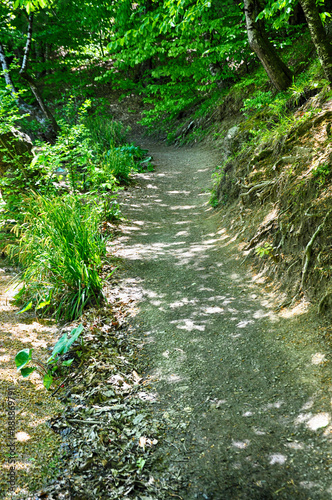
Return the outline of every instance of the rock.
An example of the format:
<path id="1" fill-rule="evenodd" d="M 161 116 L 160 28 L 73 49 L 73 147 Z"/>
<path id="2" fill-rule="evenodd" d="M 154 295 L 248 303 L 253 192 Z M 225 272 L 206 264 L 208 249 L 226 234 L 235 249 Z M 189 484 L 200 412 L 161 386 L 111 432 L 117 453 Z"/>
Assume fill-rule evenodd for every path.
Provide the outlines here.
<path id="1" fill-rule="evenodd" d="M 16 129 L 12 128 L 11 131 L 0 135 L 0 176 L 3 176 L 7 170 L 15 168 L 16 161 L 20 163 L 23 166 L 29 164 L 32 159 L 32 152 L 31 152 L 33 145 L 29 136 Z"/>
<path id="2" fill-rule="evenodd" d="M 248 140 L 248 132 L 241 129 L 239 125 L 235 125 L 228 130 L 223 140 L 220 144 L 219 149 L 223 162 L 227 161 L 232 155 L 241 149 L 242 145 Z"/>

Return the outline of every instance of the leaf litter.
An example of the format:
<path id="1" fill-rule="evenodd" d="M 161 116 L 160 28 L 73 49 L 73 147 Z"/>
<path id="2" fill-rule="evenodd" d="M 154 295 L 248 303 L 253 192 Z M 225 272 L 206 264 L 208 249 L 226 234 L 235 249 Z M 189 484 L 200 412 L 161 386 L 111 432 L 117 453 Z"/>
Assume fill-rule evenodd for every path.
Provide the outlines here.
<path id="1" fill-rule="evenodd" d="M 176 487 L 176 481 L 172 477 L 172 487 L 169 486 L 169 479 L 164 471 L 161 456 L 155 453 L 164 433 L 166 421 L 162 415 L 158 420 L 152 416 L 151 407 L 156 401 L 156 395 L 146 387 L 148 382 L 138 374 L 138 350 L 137 339 L 130 336 L 132 330 L 126 319 L 133 311 L 133 300 L 123 295 L 114 300 L 114 287 L 113 298 L 108 301 L 112 304 L 100 309 L 90 309 L 80 319 L 84 326 L 83 346 L 78 342 L 74 343 L 70 352 L 75 361 L 70 370 L 74 373 L 62 381 L 54 393 L 65 407 L 62 413 L 54 416 L 49 422 L 50 428 L 60 436 L 62 441 L 58 477 L 29 499 L 59 498 L 82 499 L 117 499 L 130 498 L 140 500 L 164 499 L 175 495 L 169 491 Z M 70 328 L 77 325 L 71 323 Z"/>

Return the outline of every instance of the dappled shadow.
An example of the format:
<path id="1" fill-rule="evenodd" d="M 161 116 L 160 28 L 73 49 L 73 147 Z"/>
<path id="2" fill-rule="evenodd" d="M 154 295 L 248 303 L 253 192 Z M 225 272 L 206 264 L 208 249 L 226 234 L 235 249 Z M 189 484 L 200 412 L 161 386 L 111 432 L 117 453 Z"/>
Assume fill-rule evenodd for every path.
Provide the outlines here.
<path id="1" fill-rule="evenodd" d="M 320 350 L 318 333 L 304 310 L 290 311 L 288 316 L 275 313 L 266 293 L 240 264 L 234 244 L 224 228 L 218 228 L 218 218 L 206 204 L 207 194 L 200 192 L 207 183 L 212 168 L 195 168 L 206 163 L 206 151 L 189 149 L 180 151 L 163 148 L 154 154 L 161 165 L 157 172 L 141 177 L 141 188 L 123 200 L 123 208 L 130 221 L 124 228 L 123 234 L 113 245 L 112 250 L 127 260 L 130 273 L 140 278 L 142 296 L 141 311 L 137 318 L 137 329 L 145 340 L 145 352 L 150 358 L 149 376 L 159 392 L 159 409 L 163 410 L 170 422 L 173 447 L 171 462 L 176 470 L 180 463 L 182 472 L 188 479 L 188 485 L 183 494 L 186 499 L 198 499 L 331 498 L 332 490 L 328 480 L 331 409 L 326 380 L 328 374 L 327 353 Z M 212 155 L 211 164 L 217 159 Z M 182 160 L 182 169 L 177 168 Z"/>
<path id="2" fill-rule="evenodd" d="M 47 473 L 47 468 L 54 458 L 51 453 L 57 453 L 60 440 L 46 424 L 50 417 L 63 409 L 59 401 L 47 394 L 40 377 L 35 372 L 25 379 L 16 371 L 15 356 L 22 349 L 33 348 L 36 355 L 43 360 L 47 359 L 50 353 L 47 347 L 52 346 L 57 338 L 58 334 L 54 321 L 39 320 L 31 313 L 17 314 L 19 310 L 12 302 L 15 291 L 10 285 L 14 274 L 8 271 L 4 262 L 0 262 L 0 290 L 1 294 L 0 313 L 0 396 L 2 411 L 0 415 L 0 433 L 1 441 L 0 466 L 3 473 L 0 477 L 0 484 L 1 498 L 8 499 L 13 497 L 8 488 L 8 472 L 12 464 L 8 463 L 8 408 L 7 399 L 9 387 L 13 388 L 15 400 L 15 450 L 17 454 L 15 467 L 16 477 L 17 495 L 24 499 L 28 495 L 27 484 L 34 487 L 43 482 L 41 477 Z"/>

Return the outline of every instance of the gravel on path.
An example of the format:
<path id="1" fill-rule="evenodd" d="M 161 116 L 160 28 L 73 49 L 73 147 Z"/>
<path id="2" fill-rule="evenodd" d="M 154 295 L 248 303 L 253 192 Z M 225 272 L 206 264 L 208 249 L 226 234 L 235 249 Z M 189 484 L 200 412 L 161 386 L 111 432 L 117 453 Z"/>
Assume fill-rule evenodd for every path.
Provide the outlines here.
<path id="1" fill-rule="evenodd" d="M 161 449 L 174 478 L 181 477 L 183 488 L 173 496 L 184 500 L 271 499 L 332 499 L 331 424 L 331 404 L 332 390 L 330 353 L 316 318 L 302 305 L 277 313 L 273 308 L 273 298 L 267 288 L 254 273 L 244 266 L 235 241 L 221 225 L 221 215 L 208 205 L 211 174 L 219 161 L 218 152 L 199 147 L 177 149 L 141 138 L 140 143 L 154 157 L 155 171 L 137 175 L 137 185 L 122 194 L 122 211 L 128 219 L 119 238 L 112 243 L 113 252 L 125 259 L 127 280 L 135 280 L 142 296 L 134 324 L 144 343 L 143 351 L 149 362 L 148 376 L 156 393 L 155 412 L 163 412 L 171 426 Z"/>

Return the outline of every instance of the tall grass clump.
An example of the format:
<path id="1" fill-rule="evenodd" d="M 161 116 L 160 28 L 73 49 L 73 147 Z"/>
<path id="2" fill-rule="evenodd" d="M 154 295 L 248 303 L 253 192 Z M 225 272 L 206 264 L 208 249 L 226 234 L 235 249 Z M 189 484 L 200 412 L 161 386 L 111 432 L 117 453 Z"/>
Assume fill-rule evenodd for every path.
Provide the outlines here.
<path id="1" fill-rule="evenodd" d="M 19 279 L 23 286 L 17 296 L 19 300 L 27 302 L 22 311 L 32 307 L 54 311 L 57 319 L 72 320 L 80 316 L 85 306 L 92 304 L 98 304 L 103 300 L 102 289 L 102 280 L 99 275 L 102 265 L 102 260 L 106 253 L 106 242 L 100 232 L 100 218 L 98 207 L 92 203 L 86 202 L 81 198 L 73 195 L 67 195 L 50 199 L 40 195 L 34 195 L 31 199 L 27 200 L 24 225 L 19 228 L 20 233 L 19 242 L 11 248 L 11 255 L 16 254 L 18 260 L 23 267 L 23 271 Z"/>
<path id="2" fill-rule="evenodd" d="M 123 125 L 122 123 L 102 114 L 99 115 L 95 113 L 96 114 L 89 115 L 84 118 L 84 124 L 87 129 L 93 144 L 97 145 L 104 150 L 107 150 L 112 147 L 120 146 L 126 144 L 129 128 Z"/>

